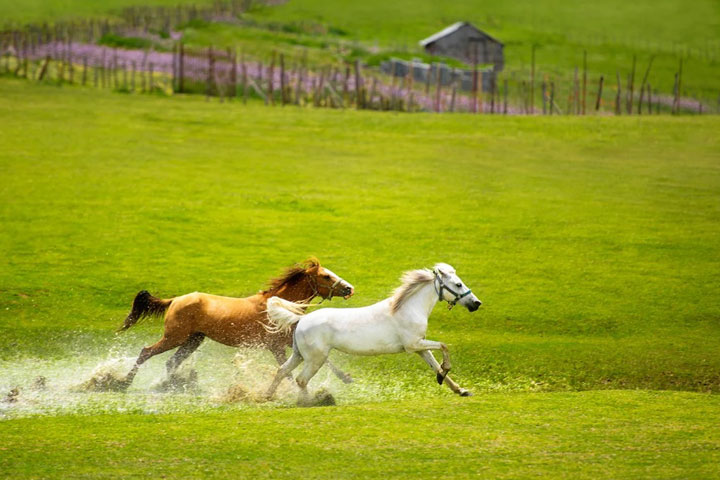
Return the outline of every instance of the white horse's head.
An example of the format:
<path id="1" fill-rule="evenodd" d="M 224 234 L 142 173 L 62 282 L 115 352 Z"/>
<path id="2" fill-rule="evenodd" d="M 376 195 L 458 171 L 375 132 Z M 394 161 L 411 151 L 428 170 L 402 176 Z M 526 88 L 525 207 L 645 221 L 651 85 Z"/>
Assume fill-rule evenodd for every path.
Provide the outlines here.
<path id="1" fill-rule="evenodd" d="M 450 265 L 443 263 L 437 263 L 432 270 L 435 277 L 434 282 L 436 290 L 441 300 L 447 301 L 451 307 L 458 303 L 464 306 L 471 312 L 475 311 L 483 304 L 464 283 L 456 273 L 455 269 Z"/>

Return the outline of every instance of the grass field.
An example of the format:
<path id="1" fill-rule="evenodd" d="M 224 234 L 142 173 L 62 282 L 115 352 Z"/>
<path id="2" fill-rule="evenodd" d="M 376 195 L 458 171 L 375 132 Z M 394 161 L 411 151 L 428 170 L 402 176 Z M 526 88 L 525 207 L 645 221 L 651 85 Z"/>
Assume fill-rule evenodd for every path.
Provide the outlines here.
<path id="1" fill-rule="evenodd" d="M 717 426 L 718 397 L 686 393 L 623 392 L 490 395 L 481 398 L 433 400 L 362 405 L 328 409 L 289 409 L 209 413 L 201 416 L 153 415 L 78 416 L 25 419 L 0 424 L 4 438 L 0 466 L 7 477 L 120 478 L 139 476 L 178 478 L 396 478 L 420 477 L 465 478 L 526 478 L 544 476 L 555 478 L 718 478 L 717 465 L 720 460 Z"/>
<path id="2" fill-rule="evenodd" d="M 0 20 L 10 22 L 30 23 L 57 20 L 65 20 L 81 18 L 86 16 L 103 17 L 122 8 L 134 6 L 167 6 L 212 3 L 208 0 L 104 0 L 100 2 L 89 0 L 25 0 L 21 3 L 11 0 L 0 0 Z"/>
<path id="3" fill-rule="evenodd" d="M 26 477 L 159 475 L 226 476 L 248 467 L 254 476 L 310 476 L 331 470 L 342 476 L 378 476 L 432 473 L 449 475 L 607 477 L 713 477 L 718 459 L 717 395 L 720 385 L 720 201 L 720 121 L 716 118 L 528 118 L 386 114 L 209 103 L 199 98 L 136 96 L 0 79 L 0 224 L 0 395 L 19 385 L 19 404 L 1 404 L 2 472 Z M 478 395 L 471 399 L 454 398 L 416 358 L 403 355 L 372 358 L 335 357 L 358 381 L 342 387 L 322 376 L 311 388 L 330 387 L 340 403 L 335 409 L 293 409 L 291 396 L 270 404 L 228 404 L 210 397 L 234 380 L 231 349 L 208 344 L 198 351 L 199 395 L 149 394 L 149 386 L 161 377 L 165 356 L 153 359 L 129 394 L 68 394 L 67 386 L 88 379 L 94 366 L 110 359 L 128 360 L 161 332 L 156 321 L 117 339 L 112 334 L 140 288 L 166 297 L 196 290 L 236 296 L 251 294 L 283 267 L 312 254 L 356 286 L 357 294 L 342 306 L 360 306 L 388 296 L 402 271 L 446 260 L 485 302 L 479 313 L 435 308 L 427 337 L 450 344 L 455 378 Z M 271 359 L 246 352 L 241 381 L 264 385 L 272 373 Z M 50 394 L 35 395 L 30 386 L 36 375 L 47 375 Z M 637 392 L 632 389 L 683 390 L 687 392 Z"/>

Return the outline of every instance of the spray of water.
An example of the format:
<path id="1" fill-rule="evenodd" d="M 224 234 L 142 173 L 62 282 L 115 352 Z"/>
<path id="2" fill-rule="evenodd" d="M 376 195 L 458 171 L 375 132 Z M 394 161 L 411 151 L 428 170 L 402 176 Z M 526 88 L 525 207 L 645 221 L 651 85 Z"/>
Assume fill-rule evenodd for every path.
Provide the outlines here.
<path id="1" fill-rule="evenodd" d="M 106 349 L 104 355 L 97 353 L 78 354 L 58 359 L 24 358 L 0 361 L 0 419 L 44 415 L 116 413 L 162 413 L 207 411 L 221 409 L 269 408 L 295 406 L 298 399 L 298 388 L 292 379 L 283 380 L 273 400 L 269 401 L 263 396 L 278 369 L 275 359 L 264 349 L 231 349 L 218 344 L 208 343 L 186 361 L 174 375 L 168 377 L 164 364 L 171 352 L 152 358 L 142 366 L 131 385 L 122 384 L 126 375 L 133 365 L 137 356 L 129 355 L 137 346 L 116 345 L 113 349 Z M 398 368 L 380 374 L 377 368 L 364 369 L 367 361 L 342 354 L 333 354 L 333 361 L 355 378 L 352 384 L 344 384 L 326 367 L 322 368 L 308 386 L 314 396 L 311 405 L 353 404 L 448 394 L 434 382 L 434 376 L 420 368 L 412 368 L 412 359 L 398 359 Z"/>

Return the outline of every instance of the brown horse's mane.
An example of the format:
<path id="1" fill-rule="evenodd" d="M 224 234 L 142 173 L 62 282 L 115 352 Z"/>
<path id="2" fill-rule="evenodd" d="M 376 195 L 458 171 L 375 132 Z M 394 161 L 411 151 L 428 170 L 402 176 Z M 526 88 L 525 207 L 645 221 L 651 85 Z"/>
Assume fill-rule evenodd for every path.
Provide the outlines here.
<path id="1" fill-rule="evenodd" d="M 270 280 L 267 289 L 260 292 L 263 296 L 273 296 L 278 290 L 284 286 L 294 284 L 300 281 L 306 275 L 308 270 L 321 265 L 316 257 L 311 257 L 303 262 L 289 267 L 279 276 Z"/>

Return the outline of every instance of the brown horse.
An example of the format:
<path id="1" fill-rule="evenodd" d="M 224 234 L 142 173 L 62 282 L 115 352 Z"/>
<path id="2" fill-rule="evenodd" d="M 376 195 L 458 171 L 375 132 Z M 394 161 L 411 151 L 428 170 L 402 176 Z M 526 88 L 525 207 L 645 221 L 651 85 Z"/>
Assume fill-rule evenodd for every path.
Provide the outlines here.
<path id="1" fill-rule="evenodd" d="M 134 366 L 117 388 L 124 389 L 131 384 L 140 366 L 150 358 L 174 348 L 179 347 L 166 364 L 169 377 L 197 349 L 206 337 L 229 346 L 262 346 L 271 351 L 281 366 L 286 360 L 285 348 L 292 345 L 292 333 L 274 334 L 266 331 L 266 300 L 274 295 L 290 301 L 307 303 L 317 296 L 328 299 L 338 295 L 348 299 L 354 292 L 353 286 L 330 271 L 321 266 L 317 259 L 311 258 L 301 264 L 290 267 L 280 276 L 272 280 L 268 288 L 246 298 L 225 297 L 196 292 L 169 299 L 155 298 L 146 291 L 139 292 L 135 297 L 132 308 L 119 331 L 125 331 L 145 317 L 158 316 L 166 312 L 163 338 L 153 345 L 143 348 Z M 352 380 L 333 365 L 329 365 L 335 374 L 346 383 Z"/>

